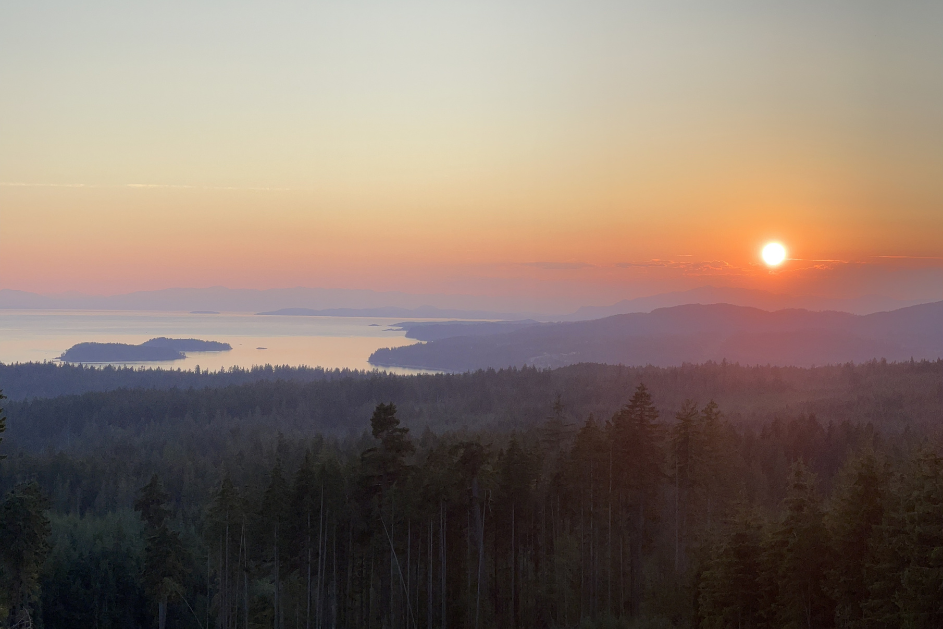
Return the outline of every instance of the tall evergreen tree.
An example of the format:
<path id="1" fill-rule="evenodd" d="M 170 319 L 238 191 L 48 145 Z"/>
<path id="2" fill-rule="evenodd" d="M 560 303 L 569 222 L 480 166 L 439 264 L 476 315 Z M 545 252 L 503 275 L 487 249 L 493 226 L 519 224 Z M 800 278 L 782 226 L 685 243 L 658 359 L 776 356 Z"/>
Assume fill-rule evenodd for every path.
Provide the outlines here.
<path id="1" fill-rule="evenodd" d="M 34 481 L 17 486 L 0 504 L 0 587 L 0 608 L 6 607 L 9 627 L 32 627 L 32 606 L 38 594 L 40 572 L 49 549 L 50 522 L 46 514 L 48 501 Z"/>
<path id="2" fill-rule="evenodd" d="M 2 406 L 0 406 L 0 444 L 2 444 L 3 440 L 2 434 L 6 431 L 6 418 Z M 1 389 L 0 392 L 0 402 L 6 398 L 5 394 L 4 396 Z M 0 454 L 0 460 L 4 460 L 5 455 Z"/>
<path id="3" fill-rule="evenodd" d="M 687 399 L 676 416 L 676 422 L 670 431 L 669 442 L 672 465 L 670 472 L 674 482 L 674 503 L 675 544 L 674 561 L 675 571 L 680 573 L 684 563 L 688 516 L 690 508 L 690 493 L 694 485 L 696 472 L 700 469 L 701 441 L 697 423 L 698 411 L 696 403 Z"/>
<path id="4" fill-rule="evenodd" d="M 208 563 L 215 554 L 215 570 L 217 577 L 217 588 L 216 605 L 218 624 L 222 629 L 228 629 L 236 623 L 240 585 L 238 577 L 240 563 L 244 554 L 243 543 L 236 543 L 237 532 L 240 540 L 244 514 L 240 497 L 228 473 L 224 477 L 207 513 L 207 522 L 206 541 L 209 554 Z"/>
<path id="5" fill-rule="evenodd" d="M 869 598 L 869 586 L 873 583 L 866 573 L 867 566 L 875 562 L 873 554 L 879 528 L 884 520 L 889 476 L 886 462 L 869 448 L 845 462 L 831 501 L 831 507 L 825 518 L 832 550 L 831 561 L 826 580 L 827 588 L 836 605 L 835 614 L 836 623 L 839 627 L 864 628 L 871 624 L 865 620 L 863 606 Z"/>
<path id="6" fill-rule="evenodd" d="M 265 535 L 271 548 L 269 565 L 271 566 L 273 583 L 273 613 L 272 624 L 274 629 L 282 629 L 284 625 L 284 592 L 282 583 L 284 560 L 287 553 L 287 532 L 286 528 L 289 494 L 289 487 L 284 475 L 281 459 L 277 458 L 270 476 L 270 481 L 264 493 L 259 514 Z"/>
<path id="7" fill-rule="evenodd" d="M 629 534 L 630 564 L 629 596 L 627 602 L 629 615 L 635 617 L 640 614 L 643 591 L 643 548 L 646 531 L 646 520 L 652 516 L 653 509 L 646 508 L 653 501 L 662 476 L 663 451 L 660 444 L 661 427 L 656 423 L 659 415 L 650 393 L 644 384 L 640 384 L 630 400 L 612 419 L 612 437 L 619 489 L 625 492 L 624 496 Z"/>
<path id="8" fill-rule="evenodd" d="M 829 550 L 820 501 L 815 492 L 815 477 L 800 459 L 792 467 L 785 500 L 783 519 L 773 531 L 769 543 L 769 563 L 776 586 L 775 606 L 771 611 L 770 620 L 778 627 L 804 627 L 808 629 L 820 629 L 832 626 L 834 620 L 833 605 L 825 590 L 825 574 L 828 564 Z"/>
<path id="9" fill-rule="evenodd" d="M 708 629 L 752 629 L 761 626 L 763 597 L 758 595 L 758 584 L 762 582 L 764 538 L 763 522 L 753 509 L 741 506 L 728 524 L 728 529 L 721 542 L 714 546 L 707 566 L 701 575 L 698 592 L 698 604 L 700 617 L 704 627 Z"/>
<path id="10" fill-rule="evenodd" d="M 905 474 L 898 521 L 900 528 L 896 549 L 906 558 L 906 564 L 900 576 L 900 587 L 896 596 L 901 625 L 920 629 L 943 626 L 943 537 L 943 458 L 931 451 L 919 452 Z"/>
<path id="11" fill-rule="evenodd" d="M 171 513 L 169 505 L 170 496 L 164 489 L 159 477 L 155 473 L 149 483 L 142 488 L 134 506 L 136 511 L 140 512 L 145 528 L 146 539 L 144 565 L 144 581 L 149 594 L 158 606 L 158 629 L 165 629 L 166 625 L 169 601 L 180 596 L 186 574 L 186 550 L 178 532 L 169 529 L 168 521 Z"/>

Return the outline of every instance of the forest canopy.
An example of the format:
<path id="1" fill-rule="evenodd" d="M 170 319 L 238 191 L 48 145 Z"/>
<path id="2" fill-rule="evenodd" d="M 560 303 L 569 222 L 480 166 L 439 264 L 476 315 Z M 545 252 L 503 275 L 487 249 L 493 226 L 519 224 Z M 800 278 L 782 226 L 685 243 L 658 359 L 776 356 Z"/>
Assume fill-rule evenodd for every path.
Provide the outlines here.
<path id="1" fill-rule="evenodd" d="M 747 368 L 722 363 L 663 370 L 581 365 L 554 371 L 531 369 L 410 377 L 360 373 L 305 382 L 267 379 L 219 387 L 124 389 L 6 403 L 9 427 L 1 448 L 11 456 L 0 463 L 0 534 L 26 552 L 3 556 L 2 579 L 20 595 L 0 601 L 0 616 L 27 613 L 37 627 L 182 627 L 585 627 L 787 627 L 939 626 L 943 615 L 935 594 L 943 578 L 934 558 L 942 551 L 943 462 L 938 427 L 943 414 L 943 365 L 916 362 L 803 369 Z"/>

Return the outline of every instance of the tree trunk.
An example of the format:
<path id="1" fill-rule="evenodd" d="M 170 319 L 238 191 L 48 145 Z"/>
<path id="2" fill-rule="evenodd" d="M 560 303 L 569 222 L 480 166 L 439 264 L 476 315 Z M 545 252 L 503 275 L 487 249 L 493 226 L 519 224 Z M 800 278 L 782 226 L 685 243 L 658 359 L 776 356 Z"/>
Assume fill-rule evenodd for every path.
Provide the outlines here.
<path id="1" fill-rule="evenodd" d="M 428 535 L 427 582 L 428 580 L 427 593 L 427 629 L 432 629 L 433 615 L 433 522 L 431 517 L 429 523 Z"/>
<path id="2" fill-rule="evenodd" d="M 167 609 L 167 596 L 165 595 L 158 604 L 158 625 L 159 629 L 166 629 Z"/>
<path id="3" fill-rule="evenodd" d="M 637 618 L 640 610 L 643 589 L 642 576 L 642 549 L 644 529 L 644 500 L 640 497 L 637 502 L 635 513 L 635 524 L 631 540 L 630 556 L 631 584 L 630 609 L 633 618 Z"/>
<path id="4" fill-rule="evenodd" d="M 515 509 L 516 505 L 512 501 L 511 522 L 511 625 L 511 629 L 516 629 L 518 614 L 518 593 L 516 581 L 516 560 L 515 531 Z"/>
<path id="5" fill-rule="evenodd" d="M 307 567 L 306 598 L 306 629 L 311 629 L 311 587 L 312 583 L 311 560 L 312 559 L 310 546 L 311 540 L 311 520 L 310 499 L 308 503 L 306 535 Z"/>
<path id="6" fill-rule="evenodd" d="M 440 555 L 441 577 L 441 624 L 440 629 L 447 629 L 447 528 L 447 523 L 444 502 L 440 500 L 440 544 L 441 550 Z"/>

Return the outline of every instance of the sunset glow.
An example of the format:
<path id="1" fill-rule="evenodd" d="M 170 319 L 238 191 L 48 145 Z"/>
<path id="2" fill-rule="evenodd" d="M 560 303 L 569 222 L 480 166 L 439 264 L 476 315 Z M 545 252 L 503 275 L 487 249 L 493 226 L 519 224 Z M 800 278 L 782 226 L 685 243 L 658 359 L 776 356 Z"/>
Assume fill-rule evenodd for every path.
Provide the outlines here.
<path id="1" fill-rule="evenodd" d="M 3 138 L 0 151 L 0 287 L 43 293 L 74 291 L 105 294 L 180 286 L 259 288 L 309 286 L 478 295 L 567 302 L 561 309 L 707 285 L 810 294 L 889 294 L 910 299 L 943 296 L 943 154 L 936 130 L 943 130 L 939 12 L 915 2 L 849 18 L 845 9 L 806 2 L 713 10 L 689 1 L 683 11 L 657 5 L 547 2 L 535 5 L 494 2 L 444 4 L 412 0 L 397 5 L 320 3 L 304 8 L 218 10 L 173 3 L 154 6 L 9 3 L 0 14 L 0 55 L 17 61 L 1 67 Z M 769 233 L 801 244 L 802 254 L 770 273 L 755 255 Z M 879 27 L 890 18 L 913 25 L 905 37 Z"/>

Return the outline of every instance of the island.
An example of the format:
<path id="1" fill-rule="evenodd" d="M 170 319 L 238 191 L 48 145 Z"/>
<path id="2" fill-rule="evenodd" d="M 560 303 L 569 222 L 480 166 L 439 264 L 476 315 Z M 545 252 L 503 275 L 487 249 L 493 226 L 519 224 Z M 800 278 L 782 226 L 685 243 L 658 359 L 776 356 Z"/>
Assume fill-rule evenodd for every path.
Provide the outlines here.
<path id="1" fill-rule="evenodd" d="M 158 337 L 137 345 L 118 343 L 104 343 L 88 342 L 76 344 L 63 353 L 58 359 L 63 362 L 78 363 L 144 362 L 180 360 L 186 357 L 185 352 L 209 352 L 228 351 L 232 349 L 231 344 L 215 341 L 207 341 L 196 339 L 175 339 L 164 337 Z"/>

